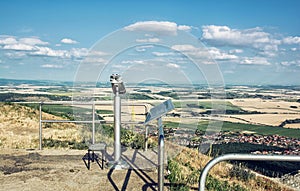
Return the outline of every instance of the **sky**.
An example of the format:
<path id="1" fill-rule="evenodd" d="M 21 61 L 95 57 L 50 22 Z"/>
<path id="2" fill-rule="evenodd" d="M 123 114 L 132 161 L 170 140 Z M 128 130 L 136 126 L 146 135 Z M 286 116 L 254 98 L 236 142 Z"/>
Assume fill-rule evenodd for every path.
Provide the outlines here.
<path id="1" fill-rule="evenodd" d="M 267 84 L 280 85 L 300 85 L 299 75 L 300 69 L 300 0 L 235 0 L 227 1 L 223 0 L 157 1 L 125 1 L 59 0 L 0 0 L 0 78 L 12 79 L 74 81 L 105 80 L 110 73 L 123 73 L 126 78 L 134 77 L 140 82 L 151 79 L 166 81 L 170 79 L 179 83 L 184 83 L 190 81 L 211 83 L 216 79 L 222 81 L 226 84 L 261 85 Z"/>

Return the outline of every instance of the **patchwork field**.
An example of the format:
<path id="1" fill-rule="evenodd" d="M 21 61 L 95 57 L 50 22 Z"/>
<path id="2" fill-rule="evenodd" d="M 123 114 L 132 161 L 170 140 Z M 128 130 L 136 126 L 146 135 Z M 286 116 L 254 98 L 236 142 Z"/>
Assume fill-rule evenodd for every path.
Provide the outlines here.
<path id="1" fill-rule="evenodd" d="M 157 175 L 155 170 L 145 172 L 131 171 L 115 172 L 109 177 L 110 171 L 106 169 L 102 171 L 96 170 L 87 171 L 80 158 L 84 155 L 86 144 L 91 143 L 91 134 L 92 124 L 58 123 L 43 123 L 43 145 L 46 149 L 42 151 L 35 150 L 39 147 L 39 115 L 38 104 L 28 104 L 12 103 L 12 101 L 70 101 L 73 94 L 66 88 L 62 89 L 58 87 L 30 86 L 15 87 L 16 94 L 8 90 L 0 96 L 1 101 L 0 106 L 0 156 L 2 163 L 0 163 L 0 180 L 4 190 L 20 190 L 24 187 L 29 190 L 36 188 L 40 189 L 44 188 L 56 190 L 80 190 L 88 188 L 90 190 L 114 190 L 118 189 L 139 190 L 146 187 L 153 190 Z M 187 146 L 192 139 L 197 140 L 196 131 L 204 132 L 208 129 L 213 132 L 230 132 L 234 134 L 241 133 L 268 136 L 276 135 L 300 139 L 300 102 L 299 104 L 300 94 L 298 90 L 286 90 L 285 94 L 277 90 L 260 90 L 256 88 L 232 88 L 227 90 L 228 94 L 222 99 L 214 99 L 207 89 L 198 89 L 193 92 L 183 87 L 176 89 L 165 87 L 157 87 L 153 88 L 143 87 L 142 89 L 133 88 L 121 100 L 128 105 L 122 105 L 122 122 L 131 122 L 122 126 L 127 130 L 124 135 L 129 146 L 134 140 L 136 144 L 143 144 L 145 129 L 142 125 L 131 124 L 137 122 L 142 123 L 145 119 L 145 113 L 151 108 L 167 99 L 172 99 L 175 109 L 162 118 L 166 129 L 175 129 L 174 141 L 170 138 L 171 143 L 182 146 Z M 113 138 L 113 127 L 108 125 L 113 122 L 113 113 L 111 89 L 107 88 L 82 89 L 74 95 L 79 96 L 89 96 L 93 93 L 97 103 L 102 103 L 95 106 L 96 136 L 96 142 L 105 141 L 109 146 L 110 157 L 112 156 Z M 51 120 L 92 120 L 92 109 L 91 105 L 78 106 L 65 104 L 48 105 L 43 103 L 42 119 Z M 178 157 L 178 161 L 172 163 L 183 167 L 176 166 L 176 170 L 181 168 L 183 173 L 176 183 L 186 181 L 190 188 L 197 189 L 195 174 L 199 169 L 193 166 L 197 161 L 188 158 L 189 154 L 196 156 L 197 150 L 185 150 L 183 156 L 181 150 L 175 149 L 175 153 L 168 160 Z M 226 178 L 216 175 L 217 179 L 210 179 L 214 184 L 229 189 L 244 189 L 238 185 L 248 185 L 241 181 L 223 174 Z M 156 121 L 150 127 L 150 134 L 155 137 L 152 141 L 157 146 L 156 134 L 157 130 Z M 276 190 L 290 190 L 272 182 L 267 184 Z M 252 189 L 259 190 L 260 186 L 255 183 L 258 179 L 254 179 Z M 146 103 L 146 111 L 144 106 L 133 106 L 129 104 L 143 104 Z M 98 120 L 103 120 L 108 124 L 99 125 Z M 229 173 L 228 168 L 224 171 L 219 167 L 218 175 L 221 171 Z M 168 180 L 174 181 L 176 177 L 169 176 Z M 149 158 L 148 162 L 156 160 L 156 158 Z M 114 180 L 124 180 L 119 182 Z M 263 190 L 273 190 L 268 188 Z"/>

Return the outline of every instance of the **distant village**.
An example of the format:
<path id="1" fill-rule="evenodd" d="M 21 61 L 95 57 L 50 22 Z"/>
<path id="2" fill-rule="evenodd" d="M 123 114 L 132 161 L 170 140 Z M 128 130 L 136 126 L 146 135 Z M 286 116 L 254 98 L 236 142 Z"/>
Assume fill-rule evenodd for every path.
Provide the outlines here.
<path id="1" fill-rule="evenodd" d="M 266 154 L 287 155 L 300 155 L 300 139 L 292 138 L 283 136 L 275 135 L 250 135 L 245 133 L 237 134 L 239 135 L 228 134 L 228 132 L 220 132 L 215 134 L 209 135 L 204 135 L 202 136 L 202 140 L 215 140 L 211 143 L 214 144 L 218 144 L 239 143 L 246 143 L 262 145 L 278 147 L 279 148 L 283 148 L 282 151 L 273 150 L 265 151 L 256 151 L 251 153 L 254 154 Z M 191 146 L 199 145 L 201 143 L 198 141 L 190 141 L 189 144 Z"/>

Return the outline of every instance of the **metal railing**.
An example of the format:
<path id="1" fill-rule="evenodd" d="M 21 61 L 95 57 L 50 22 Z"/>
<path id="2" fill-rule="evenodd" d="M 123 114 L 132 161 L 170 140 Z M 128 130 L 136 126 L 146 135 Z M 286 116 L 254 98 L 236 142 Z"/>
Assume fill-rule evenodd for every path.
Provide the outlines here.
<path id="1" fill-rule="evenodd" d="M 220 162 L 225 161 L 231 160 L 248 161 L 248 160 L 255 161 L 281 161 L 296 162 L 300 162 L 300 156 L 279 155 L 263 155 L 245 154 L 227 154 L 223 155 L 213 159 L 206 165 L 201 173 L 199 180 L 199 184 L 198 189 L 199 191 L 203 191 L 205 190 L 205 186 L 206 178 L 210 169 L 215 165 Z"/>
<path id="2" fill-rule="evenodd" d="M 92 144 L 96 143 L 95 142 L 95 124 L 97 123 L 102 124 L 104 123 L 111 124 L 115 123 L 113 121 L 99 120 L 95 120 L 95 106 L 111 106 L 114 104 L 112 103 L 90 102 L 86 102 L 60 101 L 56 102 L 52 101 L 54 102 L 16 102 L 14 103 L 23 104 L 39 104 L 39 150 L 42 150 L 42 146 L 43 130 L 42 123 L 81 123 L 92 124 Z M 42 106 L 44 105 L 61 105 L 80 106 L 78 105 L 92 106 L 92 120 L 87 120 L 83 121 L 77 120 L 43 120 L 42 117 Z M 148 105 L 146 104 L 123 103 L 122 103 L 122 106 L 137 106 L 144 107 L 144 114 L 147 114 L 149 110 Z M 138 124 L 143 125 L 144 123 L 145 122 L 141 122 L 124 121 L 121 123 L 126 124 Z M 147 142 L 148 138 L 147 139 L 148 133 L 148 129 L 146 125 L 145 132 L 145 146 L 149 145 L 148 144 Z"/>
<path id="3" fill-rule="evenodd" d="M 159 148 L 158 151 L 158 189 L 159 191 L 163 191 L 164 189 L 164 132 L 162 122 L 162 118 L 160 117 L 156 120 L 158 120 L 158 132 L 159 130 L 158 139 Z"/>
<path id="4" fill-rule="evenodd" d="M 93 123 L 92 138 L 94 144 L 95 124 L 96 122 L 99 123 L 105 122 L 106 123 L 113 123 L 113 121 L 98 120 L 96 121 L 94 115 L 95 113 L 95 105 L 104 106 L 113 105 L 109 103 L 100 103 L 94 102 L 90 103 L 70 102 L 16 102 L 19 103 L 28 104 L 32 103 L 35 104 L 39 104 L 39 118 L 40 116 L 39 125 L 39 139 L 40 143 L 39 148 L 41 151 L 42 147 L 42 123 Z M 83 121 L 61 120 L 42 120 L 42 105 L 48 105 L 60 105 L 58 104 L 66 105 L 92 105 L 93 115 L 92 121 Z M 205 191 L 205 186 L 206 178 L 210 169 L 219 162 L 231 160 L 242 161 L 279 161 L 296 162 L 300 162 L 300 156 L 282 155 L 265 155 L 243 154 L 226 154 L 213 159 L 209 162 L 206 165 L 202 171 L 199 179 L 198 190 L 201 191 Z M 162 122 L 162 117 L 157 118 L 158 124 L 158 145 L 159 143 L 158 152 L 158 191 L 164 191 L 164 132 Z M 124 103 L 123 106 L 143 106 L 145 109 L 145 114 L 147 114 L 149 110 L 146 104 L 132 104 Z M 148 129 L 147 125 L 145 125 L 145 149 L 147 149 L 147 143 Z M 144 124 L 144 122 L 131 122 L 121 122 L 125 124 L 127 123 L 136 124 Z"/>

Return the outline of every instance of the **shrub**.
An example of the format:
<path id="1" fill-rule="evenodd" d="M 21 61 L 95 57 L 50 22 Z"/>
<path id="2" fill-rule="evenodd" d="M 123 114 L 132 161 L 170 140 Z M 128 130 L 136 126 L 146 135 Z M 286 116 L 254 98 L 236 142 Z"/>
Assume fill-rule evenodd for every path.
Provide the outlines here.
<path id="1" fill-rule="evenodd" d="M 235 177 L 239 180 L 245 181 L 249 181 L 251 179 L 255 178 L 255 175 L 249 171 L 249 170 L 244 167 L 246 166 L 242 166 L 241 163 L 238 165 L 232 165 L 234 166 L 230 169 L 229 174 L 231 177 Z"/>
<path id="2" fill-rule="evenodd" d="M 82 150 L 88 149 L 88 148 L 87 144 L 83 141 L 82 142 L 78 142 L 74 140 L 69 141 L 67 140 L 60 140 L 54 139 L 51 137 L 49 138 L 44 138 L 43 141 L 42 146 L 48 148 L 53 148 L 51 147 L 58 148 L 66 148 Z"/>
<path id="3" fill-rule="evenodd" d="M 173 191 L 188 191 L 189 189 L 190 188 L 186 185 L 184 176 L 182 172 L 182 169 L 180 165 L 177 161 L 173 160 L 168 160 L 168 164 L 167 168 L 169 172 L 168 176 L 167 177 L 171 184 L 170 190 Z"/>
<path id="4" fill-rule="evenodd" d="M 223 182 L 218 180 L 209 175 L 207 178 L 206 185 L 207 190 L 214 191 L 223 191 L 227 190 L 234 191 L 246 191 L 248 190 L 244 188 L 238 184 L 235 184 L 235 182 L 232 186 L 227 182 L 229 181 L 225 181 Z"/>

